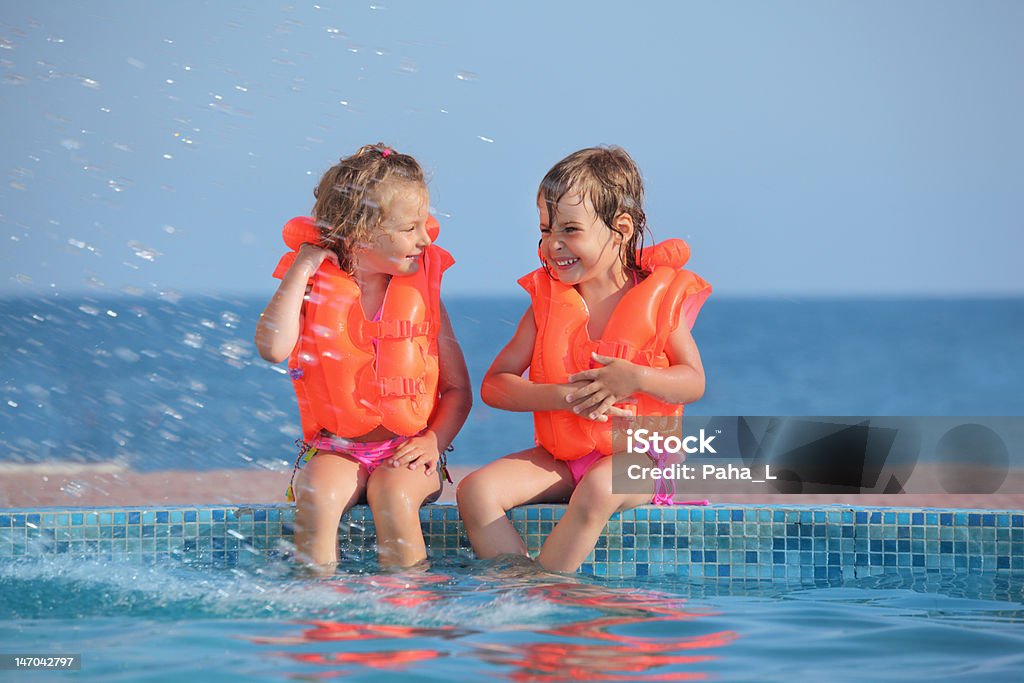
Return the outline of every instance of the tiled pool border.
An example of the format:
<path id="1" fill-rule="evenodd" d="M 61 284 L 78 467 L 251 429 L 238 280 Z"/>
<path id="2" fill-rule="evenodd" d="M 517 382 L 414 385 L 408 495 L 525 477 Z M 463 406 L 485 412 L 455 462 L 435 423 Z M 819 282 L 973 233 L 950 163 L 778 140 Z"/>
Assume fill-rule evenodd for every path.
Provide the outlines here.
<path id="1" fill-rule="evenodd" d="M 580 571 L 600 576 L 617 577 L 672 574 L 693 577 L 772 580 L 832 580 L 903 571 L 1024 572 L 1024 510 L 920 509 L 822 506 L 715 505 L 707 507 L 642 507 L 614 516 Z M 23 560 L 53 555 L 106 559 L 184 559 L 232 566 L 258 564 L 288 551 L 294 507 L 287 505 L 0 509 L 0 561 Z M 431 556 L 472 556 L 455 505 L 431 505 L 421 509 L 421 524 Z M 516 509 L 509 515 L 534 554 L 566 508 L 562 505 L 534 505 Z M 374 527 L 368 508 L 358 505 L 341 521 L 340 540 L 345 557 L 373 557 Z"/>

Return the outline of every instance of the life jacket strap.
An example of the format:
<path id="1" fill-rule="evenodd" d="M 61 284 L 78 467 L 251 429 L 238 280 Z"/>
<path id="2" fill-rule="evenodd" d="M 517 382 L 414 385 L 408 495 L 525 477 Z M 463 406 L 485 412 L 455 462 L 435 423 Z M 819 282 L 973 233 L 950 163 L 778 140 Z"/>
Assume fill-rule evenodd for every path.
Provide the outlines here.
<path id="1" fill-rule="evenodd" d="M 411 396 L 420 395 L 426 393 L 426 382 L 424 378 L 401 377 L 385 377 L 383 378 L 378 378 L 378 386 L 379 392 L 381 397 Z"/>
<path id="2" fill-rule="evenodd" d="M 371 324 L 370 331 L 372 336 L 379 339 L 402 339 L 428 335 L 430 327 L 429 321 L 415 323 L 407 319 L 386 319 Z"/>

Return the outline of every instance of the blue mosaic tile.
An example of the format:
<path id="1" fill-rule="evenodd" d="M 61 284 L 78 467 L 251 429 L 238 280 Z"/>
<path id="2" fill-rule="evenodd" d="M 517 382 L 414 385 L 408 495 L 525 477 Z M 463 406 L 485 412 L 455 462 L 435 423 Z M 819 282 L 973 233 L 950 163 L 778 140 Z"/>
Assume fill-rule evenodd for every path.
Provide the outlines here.
<path id="1" fill-rule="evenodd" d="M 819 508 L 786 508 L 771 506 L 713 506 L 705 509 L 643 507 L 617 515 L 607 526 L 583 571 L 609 576 L 660 575 L 754 579 L 825 577 L 831 579 L 883 572 L 921 570 L 1024 571 L 1024 513 L 1016 511 L 924 511 L 827 507 Z M 150 560 L 166 554 L 197 557 L 231 566 L 279 555 L 278 542 L 290 540 L 294 510 L 291 506 L 195 506 L 164 509 L 7 511 L 0 515 L 0 558 L 44 553 L 77 553 L 82 556 L 122 558 L 142 556 Z M 423 532 L 432 553 L 468 555 L 469 551 L 456 508 L 450 505 L 425 507 L 421 516 Z M 375 528 L 368 508 L 356 507 L 339 527 L 345 558 L 373 557 Z M 530 552 L 536 553 L 565 507 L 548 505 L 516 509 L 509 515 L 526 540 Z"/>

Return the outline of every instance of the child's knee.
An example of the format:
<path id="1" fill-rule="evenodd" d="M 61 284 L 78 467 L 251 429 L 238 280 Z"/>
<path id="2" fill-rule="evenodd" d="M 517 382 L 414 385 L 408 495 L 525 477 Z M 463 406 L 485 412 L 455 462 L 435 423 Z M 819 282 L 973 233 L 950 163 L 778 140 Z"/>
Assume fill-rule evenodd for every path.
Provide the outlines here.
<path id="1" fill-rule="evenodd" d="M 380 482 L 371 480 L 366 493 L 366 501 L 375 517 L 385 514 L 407 514 L 414 513 L 418 514 L 419 504 L 408 491 L 404 490 L 393 482 Z"/>
<path id="2" fill-rule="evenodd" d="M 619 510 L 621 496 L 615 494 L 612 489 L 611 477 L 602 476 L 603 472 L 590 472 L 579 484 L 571 499 L 571 504 L 588 518 L 607 520 L 610 516 Z"/>
<path id="3" fill-rule="evenodd" d="M 343 503 L 335 490 L 323 482 L 317 483 L 313 478 L 305 477 L 295 483 L 294 491 L 298 508 L 307 512 L 330 509 Z"/>
<path id="4" fill-rule="evenodd" d="M 473 510 L 482 505 L 497 502 L 496 493 L 489 478 L 481 475 L 479 471 L 471 473 L 461 480 L 456 489 L 456 498 L 460 511 Z"/>

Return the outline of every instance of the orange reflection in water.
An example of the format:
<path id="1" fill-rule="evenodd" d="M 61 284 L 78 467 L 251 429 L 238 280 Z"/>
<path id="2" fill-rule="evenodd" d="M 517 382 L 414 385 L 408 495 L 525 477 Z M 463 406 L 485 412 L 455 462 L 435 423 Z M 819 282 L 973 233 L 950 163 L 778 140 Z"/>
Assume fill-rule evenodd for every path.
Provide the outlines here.
<path id="1" fill-rule="evenodd" d="M 653 681 L 701 680 L 709 676 L 698 665 L 718 659 L 719 653 L 711 652 L 735 641 L 738 634 L 729 630 L 692 635 L 694 621 L 716 613 L 688 609 L 684 599 L 665 593 L 608 588 L 584 583 L 553 583 L 526 587 L 526 594 L 552 603 L 599 611 L 602 615 L 547 629 L 533 629 L 526 624 L 503 631 L 535 634 L 539 638 L 524 643 L 502 644 L 494 641 L 503 639 L 499 633 L 492 633 L 488 643 L 472 642 L 468 655 L 476 660 L 506 669 L 503 673 L 487 672 L 514 681 L 543 683 L 579 680 L 619 681 L 624 680 Z M 313 620 L 296 622 L 307 627 L 296 636 L 251 638 L 251 642 L 268 645 L 302 645 L 317 643 L 385 640 L 399 648 L 406 643 L 414 648 L 360 652 L 278 652 L 274 654 L 300 663 L 332 669 L 294 675 L 300 678 L 330 678 L 356 673 L 359 668 L 394 671 L 409 669 L 408 673 L 415 673 L 415 667 L 449 655 L 449 647 L 424 647 L 428 641 L 450 641 L 485 632 L 452 626 L 422 626 Z M 397 591 L 394 595 L 375 594 L 372 599 L 415 610 L 444 598 L 436 586 L 448 582 L 447 576 L 421 575 L 410 581 L 409 577 L 380 577 L 333 586 L 339 593 L 359 595 L 374 590 Z M 653 622 L 665 622 L 664 633 L 678 632 L 680 623 L 690 623 L 690 635 L 652 637 L 630 636 L 614 632 L 630 625 L 649 625 Z"/>
<path id="2" fill-rule="evenodd" d="M 669 622 L 692 621 L 715 613 L 690 611 L 685 608 L 685 601 L 675 596 L 646 591 L 638 592 L 606 589 L 591 585 L 564 583 L 538 587 L 530 591 L 552 602 L 600 610 L 607 615 L 536 632 L 549 636 L 600 641 L 596 644 L 561 643 L 549 641 L 512 645 L 477 645 L 481 659 L 494 664 L 517 667 L 505 677 L 515 681 L 546 682 L 580 680 L 616 681 L 621 680 L 664 681 L 706 679 L 708 674 L 700 671 L 681 671 L 653 672 L 657 667 L 691 665 L 716 660 L 718 655 L 708 653 L 696 654 L 692 651 L 721 648 L 736 640 L 737 634 L 732 631 L 721 631 L 693 636 L 648 638 L 627 636 L 611 632 L 612 628 L 660 621 Z"/>
<path id="3" fill-rule="evenodd" d="M 349 653 L 290 653 L 286 655 L 295 661 L 307 664 L 334 667 L 343 666 L 329 671 L 320 671 L 311 673 L 293 674 L 292 678 L 308 679 L 312 678 L 323 679 L 352 675 L 358 672 L 358 667 L 392 671 L 405 669 L 410 665 L 442 657 L 447 655 L 434 650 L 425 649 L 421 650 L 396 650 Z M 343 665 L 353 665 L 348 668 Z"/>

